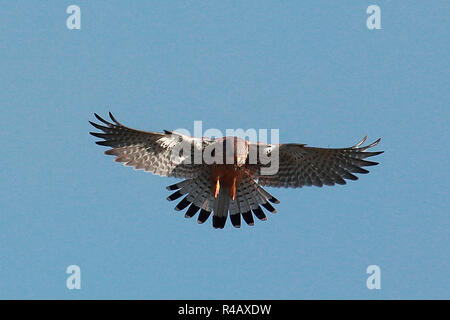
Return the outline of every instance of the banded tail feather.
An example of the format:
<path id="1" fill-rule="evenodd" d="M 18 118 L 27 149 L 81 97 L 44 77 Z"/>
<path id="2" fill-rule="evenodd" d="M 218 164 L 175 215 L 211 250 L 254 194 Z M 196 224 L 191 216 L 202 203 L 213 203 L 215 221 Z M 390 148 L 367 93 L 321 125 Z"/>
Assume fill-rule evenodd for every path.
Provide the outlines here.
<path id="1" fill-rule="evenodd" d="M 254 226 L 254 220 L 253 215 L 262 221 L 268 220 L 262 208 L 265 208 L 268 212 L 275 213 L 275 208 L 269 203 L 280 203 L 278 200 L 249 177 L 244 178 L 237 187 L 235 200 L 231 199 L 229 191 L 226 187 L 220 189 L 219 193 L 215 199 L 209 180 L 205 177 L 195 179 L 187 179 L 167 187 L 167 189 L 174 192 L 166 198 L 171 202 L 185 196 L 176 206 L 175 210 L 179 211 L 187 208 L 185 215 L 186 218 L 193 218 L 198 212 L 198 217 L 197 222 L 201 224 L 208 220 L 209 216 L 213 213 L 212 224 L 215 229 L 224 229 L 229 214 L 231 223 L 236 228 L 241 228 L 241 220 L 245 221 L 247 225 Z"/>

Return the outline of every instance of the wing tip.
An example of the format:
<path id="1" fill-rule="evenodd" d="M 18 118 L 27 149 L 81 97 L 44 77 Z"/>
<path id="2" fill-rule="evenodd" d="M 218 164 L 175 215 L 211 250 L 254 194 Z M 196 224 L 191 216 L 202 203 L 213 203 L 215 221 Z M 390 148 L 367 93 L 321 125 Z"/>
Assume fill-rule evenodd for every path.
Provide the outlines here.
<path id="1" fill-rule="evenodd" d="M 363 144 L 367 139 L 368 136 L 366 135 L 363 139 L 352 147 L 353 148 L 357 148 Z"/>
<path id="2" fill-rule="evenodd" d="M 94 112 L 94 117 L 99 121 L 105 124 L 110 127 L 116 125 L 121 125 L 116 119 L 111 112 L 108 112 L 108 114 L 110 118 L 114 123 L 111 123 L 106 120 L 103 118 L 98 114 Z M 89 121 L 92 125 L 96 127 L 97 124 L 92 123 L 94 122 Z"/>
<path id="3" fill-rule="evenodd" d="M 361 149 L 365 149 L 363 150 L 376 146 L 382 139 L 381 137 L 376 140 L 368 145 L 364 147 L 361 147 Z M 362 140 L 353 146 L 352 145 L 352 149 L 356 149 L 360 148 L 361 145 L 367 140 L 368 136 L 366 135 Z"/>
<path id="4" fill-rule="evenodd" d="M 121 123 L 119 123 L 113 115 L 111 111 L 109 111 L 108 114 L 111 120 L 117 124 L 117 125 L 121 125 Z"/>

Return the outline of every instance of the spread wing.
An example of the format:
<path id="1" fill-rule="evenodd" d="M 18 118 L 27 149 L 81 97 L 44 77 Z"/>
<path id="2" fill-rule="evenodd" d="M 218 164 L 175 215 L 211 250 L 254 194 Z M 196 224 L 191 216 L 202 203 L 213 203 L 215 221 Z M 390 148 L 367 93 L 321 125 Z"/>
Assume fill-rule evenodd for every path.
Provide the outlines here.
<path id="1" fill-rule="evenodd" d="M 365 151 L 377 145 L 381 139 L 379 139 L 369 145 L 361 147 L 367 137 L 365 137 L 362 141 L 351 147 L 338 149 L 309 147 L 302 144 L 257 145 L 252 145 L 263 150 L 263 154 L 270 155 L 278 153 L 279 157 L 279 168 L 277 173 L 272 175 L 262 175 L 260 171 L 261 167 L 257 171 L 258 183 L 263 186 L 280 187 L 288 187 L 297 188 L 305 186 L 317 186 L 321 187 L 324 185 L 346 184 L 345 179 L 356 180 L 359 178 L 353 173 L 366 174 L 370 172 L 362 167 L 377 165 L 377 162 L 363 160 L 382 153 L 384 151 L 372 152 Z"/>
<path id="2" fill-rule="evenodd" d="M 93 132 L 89 134 L 104 140 L 96 142 L 97 144 L 112 147 L 104 154 L 116 156 L 115 161 L 124 163 L 124 165 L 131 166 L 137 169 L 141 169 L 162 176 L 169 176 L 181 178 L 194 178 L 204 166 L 201 164 L 194 164 L 194 157 L 197 152 L 201 152 L 206 146 L 213 142 L 213 139 L 203 138 L 196 138 L 169 131 L 163 133 L 142 131 L 130 128 L 123 125 L 116 120 L 111 113 L 108 114 L 113 122 L 108 122 L 96 114 L 95 116 L 103 125 L 89 121 L 94 127 L 102 131 L 101 133 Z"/>

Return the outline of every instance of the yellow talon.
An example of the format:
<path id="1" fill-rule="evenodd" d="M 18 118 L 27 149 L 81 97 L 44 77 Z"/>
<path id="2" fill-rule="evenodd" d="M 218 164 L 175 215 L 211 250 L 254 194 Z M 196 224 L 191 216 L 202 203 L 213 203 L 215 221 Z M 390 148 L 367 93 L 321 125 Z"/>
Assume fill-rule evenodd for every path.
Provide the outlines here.
<path id="1" fill-rule="evenodd" d="M 233 177 L 233 181 L 230 191 L 230 198 L 231 196 L 232 200 L 234 200 L 236 195 L 236 177 Z"/>
<path id="2" fill-rule="evenodd" d="M 217 179 L 214 192 L 214 198 L 217 198 L 218 195 L 220 190 L 220 184 L 219 177 L 217 177 Z"/>

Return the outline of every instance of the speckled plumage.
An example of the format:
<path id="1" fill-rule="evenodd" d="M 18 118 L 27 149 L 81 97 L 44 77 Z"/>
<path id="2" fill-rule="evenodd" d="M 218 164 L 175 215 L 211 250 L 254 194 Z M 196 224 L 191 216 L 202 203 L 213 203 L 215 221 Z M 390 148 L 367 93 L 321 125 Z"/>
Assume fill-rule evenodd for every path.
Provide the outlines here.
<path id="1" fill-rule="evenodd" d="M 190 218 L 199 212 L 198 223 L 204 223 L 213 212 L 213 227 L 224 228 L 229 213 L 232 226 L 241 227 L 241 216 L 248 225 L 254 225 L 253 214 L 262 221 L 267 219 L 261 207 L 273 213 L 277 212 L 270 203 L 280 202 L 261 186 L 298 188 L 305 186 L 316 186 L 346 184 L 346 180 L 358 180 L 354 173 L 369 173 L 363 167 L 376 165 L 378 163 L 363 159 L 383 153 L 365 151 L 379 143 L 380 139 L 366 146 L 360 147 L 366 139 L 351 147 L 338 149 L 309 147 L 303 144 L 253 144 L 235 137 L 229 137 L 216 139 L 204 138 L 196 138 L 169 131 L 159 132 L 147 132 L 126 127 L 119 123 L 110 113 L 111 122 L 105 120 L 95 113 L 95 117 L 104 125 L 89 122 L 102 133 L 90 132 L 94 136 L 104 139 L 96 144 L 111 147 L 105 154 L 116 156 L 115 161 L 158 175 L 186 179 L 167 188 L 175 192 L 167 198 L 171 201 L 182 198 L 175 209 L 182 210 L 187 208 L 185 217 Z M 200 163 L 197 156 L 217 145 L 225 145 L 233 144 L 238 152 L 234 153 L 234 164 L 225 164 L 207 163 L 200 158 Z M 266 156 L 276 155 L 279 162 L 278 171 L 270 175 L 262 174 L 268 164 L 257 157 L 255 163 L 249 161 L 251 152 L 259 152 Z"/>

